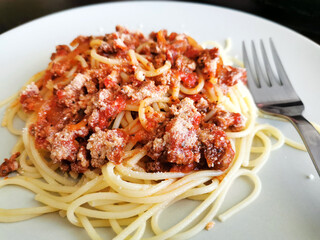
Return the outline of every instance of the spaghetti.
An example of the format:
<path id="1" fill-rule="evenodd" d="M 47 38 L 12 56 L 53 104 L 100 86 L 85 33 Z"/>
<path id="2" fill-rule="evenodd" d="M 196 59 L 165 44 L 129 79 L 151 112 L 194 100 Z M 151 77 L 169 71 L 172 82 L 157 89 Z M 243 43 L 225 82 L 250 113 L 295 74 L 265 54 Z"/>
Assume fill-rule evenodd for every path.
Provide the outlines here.
<path id="1" fill-rule="evenodd" d="M 274 126 L 256 124 L 257 110 L 250 94 L 246 87 L 246 74 L 245 69 L 224 65 L 224 54 L 220 54 L 220 48 L 204 49 L 186 34 L 169 33 L 165 30 L 151 33 L 148 38 L 138 32 L 131 32 L 117 25 L 116 32 L 96 37 L 79 36 L 71 43 L 72 49 L 65 45 L 58 46 L 47 69 L 31 78 L 18 97 L 11 104 L 7 110 L 2 123 L 11 132 L 21 138 L 13 149 L 13 155 L 0 166 L 1 174 L 6 175 L 13 171 L 18 171 L 18 175 L 0 181 L 0 186 L 18 185 L 35 193 L 35 200 L 45 205 L 41 207 L 0 210 L 0 222 L 21 221 L 47 213 L 58 212 L 63 217 L 67 217 L 71 224 L 84 228 L 92 239 L 102 239 L 94 228 L 110 226 L 117 235 L 114 239 L 142 239 L 148 220 L 151 219 L 151 227 L 155 235 L 148 239 L 188 239 L 205 228 L 210 229 L 228 190 L 236 178 L 246 175 L 254 184 L 254 189 L 247 198 L 218 217 L 222 222 L 254 200 L 260 192 L 261 186 L 257 173 L 266 161 L 271 151 L 280 147 L 286 140 Z M 166 230 L 161 229 L 159 222 L 160 215 L 169 206 L 184 199 L 199 201 L 199 205 L 183 220 Z M 26 121 L 26 127 L 21 131 L 14 128 L 13 120 L 16 116 Z M 259 139 L 262 146 L 254 146 L 254 139 Z M 270 135 L 277 139 L 276 143 L 271 142 Z M 256 153 L 255 159 L 249 157 Z"/>

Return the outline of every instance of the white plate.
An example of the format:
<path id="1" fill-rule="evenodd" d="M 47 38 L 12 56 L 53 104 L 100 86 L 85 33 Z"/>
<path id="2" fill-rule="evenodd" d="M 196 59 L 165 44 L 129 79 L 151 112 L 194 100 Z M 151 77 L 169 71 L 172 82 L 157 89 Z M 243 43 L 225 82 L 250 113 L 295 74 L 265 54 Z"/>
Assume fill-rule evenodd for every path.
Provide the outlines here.
<path id="1" fill-rule="evenodd" d="M 54 14 L 31 22 L 0 35 L 0 95 L 2 99 L 16 92 L 29 77 L 47 66 L 50 56 L 56 45 L 68 43 L 78 35 L 99 34 L 114 31 L 115 25 L 120 24 L 133 30 L 139 29 L 146 33 L 164 28 L 170 31 L 183 32 L 189 34 L 199 42 L 210 40 L 222 41 L 228 37 L 232 38 L 233 46 L 231 53 L 241 57 L 241 41 L 245 41 L 273 38 L 292 83 L 306 105 L 305 115 L 311 120 L 319 122 L 320 116 L 319 106 L 320 47 L 306 38 L 286 28 L 260 18 L 239 12 L 207 5 L 172 2 L 125 2 L 89 6 Z M 260 173 L 263 189 L 259 198 L 251 205 L 224 223 L 219 223 L 210 231 L 203 231 L 193 239 L 319 239 L 320 233 L 320 181 L 308 155 L 288 147 L 284 147 L 271 155 L 270 159 Z M 9 224 L 0 224 L 0 239 L 56 239 L 83 240 L 89 238 L 83 230 L 72 226 L 64 219 L 60 219 L 55 213 L 24 222 Z M 35 205 L 29 192 L 7 187 L 0 190 L 0 207 L 7 208 Z M 8 157 L 15 140 L 5 129 L 0 129 L 0 158 Z M 248 190 L 243 181 L 239 181 L 232 189 L 223 208 L 227 208 L 228 204 Z M 281 128 L 285 134 L 299 140 L 297 133 L 289 124 L 273 121 L 272 124 Z M 176 208 L 172 208 L 173 214 L 182 214 L 187 205 L 181 204 Z M 105 230 L 98 231 L 108 239 L 112 236 Z M 312 173 L 316 179 L 310 180 L 306 177 Z"/>

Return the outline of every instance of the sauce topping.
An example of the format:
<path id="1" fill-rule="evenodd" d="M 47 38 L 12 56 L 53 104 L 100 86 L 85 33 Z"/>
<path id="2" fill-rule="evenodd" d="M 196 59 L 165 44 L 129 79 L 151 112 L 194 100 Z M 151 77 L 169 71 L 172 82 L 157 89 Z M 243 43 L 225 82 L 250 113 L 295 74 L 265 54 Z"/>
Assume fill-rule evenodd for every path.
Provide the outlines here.
<path id="1" fill-rule="evenodd" d="M 245 126 L 245 120 L 240 113 L 227 112 L 218 102 L 210 100 L 208 93 L 204 88 L 193 94 L 180 92 L 175 98 L 172 93 L 180 84 L 191 89 L 198 85 L 201 76 L 207 87 L 222 86 L 224 94 L 239 81 L 245 81 L 246 73 L 244 69 L 230 66 L 225 66 L 217 48 L 203 49 L 190 37 L 184 34 L 173 33 L 169 34 L 166 30 L 151 33 L 148 38 L 139 32 L 132 32 L 120 26 L 116 26 L 116 32 L 96 37 L 79 36 L 71 43 L 71 47 L 64 45 L 58 45 L 44 76 L 35 83 L 31 83 L 20 95 L 21 106 L 28 113 L 33 112 L 37 113 L 37 119 L 29 128 L 30 133 L 34 136 L 37 148 L 48 152 L 53 163 L 59 163 L 61 171 L 82 173 L 89 169 L 99 169 L 109 161 L 122 165 L 125 148 L 128 143 L 135 143 L 135 148 L 144 148 L 148 154 L 138 163 L 148 172 L 168 171 L 179 172 L 187 172 L 195 170 L 207 169 L 226 170 L 234 158 L 234 151 L 225 131 L 240 131 Z M 142 99 L 170 97 L 171 102 L 164 104 L 156 103 L 147 107 L 144 114 L 147 122 L 144 127 L 137 121 L 137 131 L 130 130 L 128 117 L 120 124 L 120 128 L 111 129 L 120 112 L 130 113 L 132 119 L 138 118 L 140 113 L 128 110 L 132 106 L 138 107 Z M 4 172 L 9 172 L 15 169 L 14 163 L 15 155 L 1 166 Z M 214 114 L 207 122 L 203 119 L 212 110 Z"/>

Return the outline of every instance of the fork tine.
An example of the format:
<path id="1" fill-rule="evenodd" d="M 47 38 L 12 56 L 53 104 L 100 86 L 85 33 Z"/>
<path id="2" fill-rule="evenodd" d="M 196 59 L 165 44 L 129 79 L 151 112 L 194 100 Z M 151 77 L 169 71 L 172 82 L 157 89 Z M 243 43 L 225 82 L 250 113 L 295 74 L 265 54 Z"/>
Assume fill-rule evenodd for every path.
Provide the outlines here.
<path id="1" fill-rule="evenodd" d="M 253 68 L 251 68 L 247 52 L 244 41 L 242 43 L 243 58 L 244 64 L 246 68 L 247 72 L 247 76 L 248 86 L 254 93 L 254 90 L 258 88 L 257 82 L 256 81 L 251 70 Z"/>
<path id="2" fill-rule="evenodd" d="M 266 52 L 264 44 L 262 40 L 260 40 L 260 45 L 263 58 L 264 63 L 270 86 L 272 86 L 274 83 L 278 82 L 276 77 L 272 69 Z"/>
<path id="3" fill-rule="evenodd" d="M 263 74 L 262 69 L 260 63 L 258 59 L 256 48 L 254 42 L 255 41 L 250 42 L 252 43 L 252 51 L 254 63 L 255 68 L 259 84 L 259 87 L 263 87 L 267 82 Z"/>
<path id="4" fill-rule="evenodd" d="M 281 85 L 288 85 L 292 86 L 290 81 L 286 73 L 282 63 L 276 49 L 272 39 L 270 37 L 270 44 L 272 53 L 275 63 Z"/>

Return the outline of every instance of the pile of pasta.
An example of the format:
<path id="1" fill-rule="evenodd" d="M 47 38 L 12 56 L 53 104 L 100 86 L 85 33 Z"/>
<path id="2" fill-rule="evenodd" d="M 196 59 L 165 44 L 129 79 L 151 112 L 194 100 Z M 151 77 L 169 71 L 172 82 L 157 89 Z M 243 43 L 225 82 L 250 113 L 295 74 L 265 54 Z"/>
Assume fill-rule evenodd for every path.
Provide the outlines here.
<path id="1" fill-rule="evenodd" d="M 127 144 L 121 165 L 109 162 L 101 168 L 101 174 L 90 170 L 78 176 L 71 176 L 60 172 L 57 165 L 50 162 L 42 152 L 37 149 L 35 145 L 34 137 L 30 135 L 29 126 L 36 121 L 36 114 L 26 114 L 22 109 L 18 99 L 18 93 L 1 104 L 3 105 L 13 101 L 7 109 L 2 125 L 19 138 L 11 153 L 20 152 L 18 174 L 0 180 L 0 187 L 11 185 L 17 185 L 29 190 L 35 194 L 34 199 L 43 205 L 37 207 L 10 209 L 0 209 L 0 222 L 15 222 L 30 219 L 44 214 L 56 212 L 72 224 L 85 229 L 91 239 L 102 239 L 96 229 L 105 227 L 112 228 L 115 234 L 114 239 L 142 239 L 147 228 L 151 228 L 154 235 L 146 239 L 188 239 L 205 229 L 213 228 L 214 219 L 224 221 L 248 205 L 257 198 L 261 190 L 261 183 L 257 174 L 270 156 L 271 151 L 279 148 L 285 143 L 285 138 L 278 129 L 269 125 L 256 123 L 258 112 L 251 95 L 244 83 L 240 81 L 236 85 L 231 87 L 226 95 L 219 96 L 219 104 L 229 111 L 241 113 L 247 120 L 244 129 L 238 132 L 227 132 L 235 152 L 235 157 L 227 171 L 208 170 L 192 171 L 187 173 L 179 172 L 147 172 L 136 165 L 147 153 L 145 149 L 134 147 L 134 143 Z M 129 106 L 117 116 L 113 124 L 113 128 L 121 127 L 126 128 L 133 133 L 143 125 L 145 120 L 143 117 L 147 107 L 156 111 L 160 109 L 166 109 L 170 103 L 172 95 L 162 97 L 145 99 L 139 106 Z M 252 192 L 243 200 L 223 213 L 218 213 L 227 193 L 235 180 L 242 176 L 247 177 L 253 184 Z M 199 203 L 185 218 L 167 229 L 161 229 L 161 216 L 170 206 L 186 199 Z M 167 62 L 161 69 L 147 70 L 145 66 L 149 66 L 146 59 L 134 51 L 130 49 L 131 60 L 147 73 L 159 74 L 170 66 Z M 229 40 L 226 47 L 219 46 L 214 42 L 205 43 L 206 46 L 211 45 L 219 47 L 224 62 L 234 62 L 235 60 L 227 55 L 230 45 Z M 99 55 L 93 47 L 90 55 L 95 64 L 101 62 L 109 64 L 111 60 Z M 26 126 L 22 131 L 14 128 L 13 121 L 17 116 L 26 122 Z M 40 72 L 31 78 L 26 85 L 37 81 L 43 76 L 44 72 Z M 181 88 L 170 93 L 177 96 L 183 91 L 189 91 Z M 190 91 L 200 92 L 204 85 L 198 84 L 198 88 Z M 99 40 L 92 40 L 91 46 L 99 45 Z M 206 118 L 210 119 L 213 113 L 208 111 Z M 137 112 L 135 119 L 130 112 Z M 81 63 L 82 58 L 76 56 Z M 66 75 L 72 76 L 72 71 Z"/>

